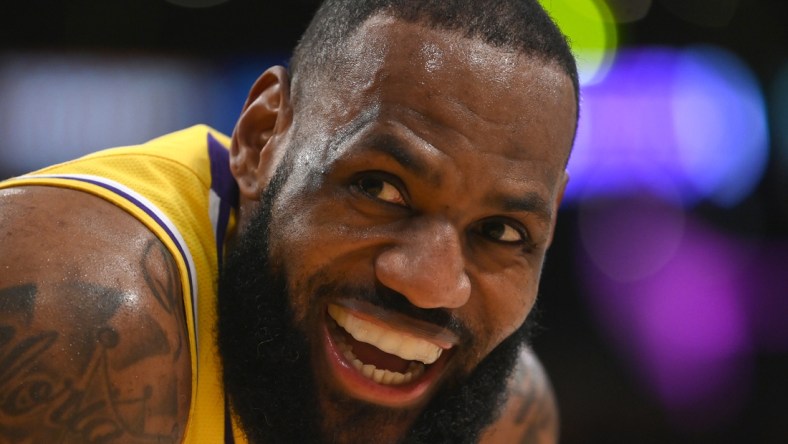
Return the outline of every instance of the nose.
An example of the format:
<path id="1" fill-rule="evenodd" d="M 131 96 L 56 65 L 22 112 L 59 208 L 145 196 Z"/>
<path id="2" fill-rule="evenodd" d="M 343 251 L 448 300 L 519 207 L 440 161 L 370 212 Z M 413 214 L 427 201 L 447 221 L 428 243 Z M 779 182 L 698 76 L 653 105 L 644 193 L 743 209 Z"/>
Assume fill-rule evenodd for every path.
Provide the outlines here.
<path id="1" fill-rule="evenodd" d="M 396 243 L 382 251 L 375 259 L 375 274 L 381 284 L 403 295 L 414 305 L 421 308 L 458 308 L 466 303 L 470 295 L 470 281 L 466 272 L 461 239 L 455 228 L 447 221 L 421 220 L 403 233 Z"/>

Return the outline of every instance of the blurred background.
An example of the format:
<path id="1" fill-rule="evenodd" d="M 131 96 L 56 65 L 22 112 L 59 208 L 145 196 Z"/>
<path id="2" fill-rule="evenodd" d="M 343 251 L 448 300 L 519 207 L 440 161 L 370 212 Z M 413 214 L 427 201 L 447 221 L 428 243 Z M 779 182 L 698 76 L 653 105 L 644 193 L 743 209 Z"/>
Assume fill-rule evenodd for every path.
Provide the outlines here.
<path id="1" fill-rule="evenodd" d="M 562 413 L 562 443 L 788 443 L 788 39 L 788 6 L 779 0 L 541 0 L 569 36 L 582 68 L 581 117 L 574 154 L 569 166 L 571 181 L 543 278 L 534 346 L 552 377 Z M 277 3 L 259 0 L 30 0 L 6 5 L 0 41 L 0 179 L 106 147 L 136 143 L 199 122 L 230 133 L 250 86 L 267 66 L 284 63 L 318 2 L 305 0 Z"/>

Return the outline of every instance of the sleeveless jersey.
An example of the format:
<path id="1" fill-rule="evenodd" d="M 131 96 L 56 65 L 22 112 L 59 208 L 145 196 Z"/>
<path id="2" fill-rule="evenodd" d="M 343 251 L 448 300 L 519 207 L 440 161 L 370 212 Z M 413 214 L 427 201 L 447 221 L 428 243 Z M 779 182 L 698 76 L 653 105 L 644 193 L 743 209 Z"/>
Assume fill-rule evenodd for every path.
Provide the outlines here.
<path id="1" fill-rule="evenodd" d="M 175 260 L 180 274 L 190 344 L 192 376 L 192 396 L 184 443 L 246 443 L 243 434 L 231 419 L 224 395 L 217 352 L 213 334 L 216 323 L 217 280 L 223 254 L 224 240 L 234 227 L 238 195 L 237 185 L 229 170 L 229 138 L 204 125 L 199 125 L 149 141 L 142 145 L 109 149 L 0 183 L 0 188 L 34 185 L 61 187 L 87 192 L 113 203 L 139 220 L 160 239 Z"/>

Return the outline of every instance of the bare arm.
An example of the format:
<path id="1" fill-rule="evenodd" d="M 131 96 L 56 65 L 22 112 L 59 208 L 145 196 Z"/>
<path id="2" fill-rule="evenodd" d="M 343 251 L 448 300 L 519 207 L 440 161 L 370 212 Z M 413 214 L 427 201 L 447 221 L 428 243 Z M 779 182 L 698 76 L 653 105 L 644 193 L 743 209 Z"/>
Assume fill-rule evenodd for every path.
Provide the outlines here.
<path id="1" fill-rule="evenodd" d="M 498 420 L 492 425 L 482 437 L 481 442 L 485 444 L 554 444 L 558 442 L 559 426 L 559 420 L 557 408 L 553 392 L 546 374 L 543 368 L 530 348 L 526 348 L 521 354 L 520 361 L 514 372 L 510 382 L 509 397 Z"/>
<path id="2" fill-rule="evenodd" d="M 173 260 L 160 243 L 143 225 L 112 204 L 81 192 L 43 187 L 30 187 L 0 191 L 0 443 L 84 442 L 95 443 L 179 442 L 184 432 L 191 395 L 190 354 L 186 334 L 179 279 Z"/>

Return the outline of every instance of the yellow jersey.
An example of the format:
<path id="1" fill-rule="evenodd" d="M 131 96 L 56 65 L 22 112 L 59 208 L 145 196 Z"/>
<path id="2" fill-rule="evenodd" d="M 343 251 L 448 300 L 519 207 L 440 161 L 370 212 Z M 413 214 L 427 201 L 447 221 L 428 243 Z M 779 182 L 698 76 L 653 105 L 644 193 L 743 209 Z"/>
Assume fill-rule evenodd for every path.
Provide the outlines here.
<path id="1" fill-rule="evenodd" d="M 226 238 L 234 229 L 238 196 L 237 185 L 229 170 L 229 137 L 203 125 L 193 127 L 157 138 L 141 145 L 105 150 L 0 183 L 0 188 L 34 185 L 62 187 L 90 193 L 113 203 L 139 220 L 161 240 L 177 263 L 182 286 L 190 344 L 192 375 L 192 392 L 189 416 L 184 443 L 246 443 L 244 435 L 232 419 L 224 397 L 219 358 L 215 342 L 217 282 Z"/>

